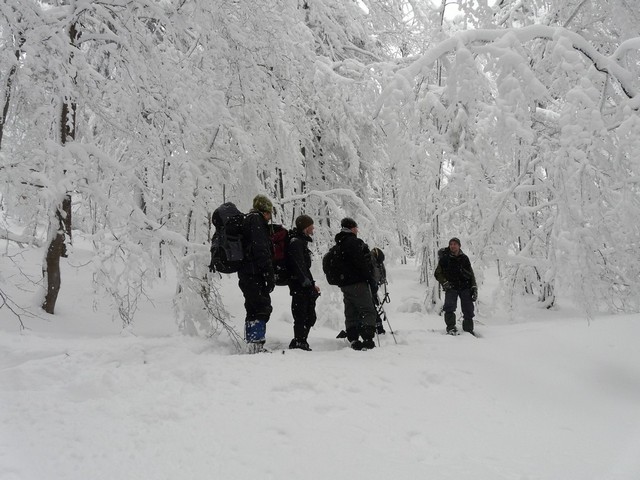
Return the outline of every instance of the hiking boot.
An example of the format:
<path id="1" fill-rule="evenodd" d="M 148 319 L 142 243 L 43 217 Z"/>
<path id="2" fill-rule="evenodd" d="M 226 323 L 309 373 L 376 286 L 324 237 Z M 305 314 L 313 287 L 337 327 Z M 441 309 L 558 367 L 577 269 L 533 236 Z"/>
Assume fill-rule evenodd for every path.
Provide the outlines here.
<path id="1" fill-rule="evenodd" d="M 290 343 L 289 345 L 289 349 L 299 349 L 307 351 L 312 351 L 312 350 L 306 340 L 299 340 L 294 338 Z"/>
<path id="2" fill-rule="evenodd" d="M 363 349 L 363 342 L 362 342 L 359 340 L 355 340 L 351 342 L 351 348 L 355 350 L 359 351 Z"/>
<path id="3" fill-rule="evenodd" d="M 453 328 L 447 328 L 446 334 L 447 333 L 448 335 L 452 335 L 454 336 L 458 335 L 458 331 L 456 327 L 451 327 Z"/>
<path id="4" fill-rule="evenodd" d="M 376 326 L 376 333 L 380 335 L 382 335 L 386 334 L 386 332 L 382 324 Z"/>
<path id="5" fill-rule="evenodd" d="M 362 349 L 364 349 L 366 350 L 375 348 L 375 343 L 373 339 L 365 339 L 361 342 L 362 344 Z"/>

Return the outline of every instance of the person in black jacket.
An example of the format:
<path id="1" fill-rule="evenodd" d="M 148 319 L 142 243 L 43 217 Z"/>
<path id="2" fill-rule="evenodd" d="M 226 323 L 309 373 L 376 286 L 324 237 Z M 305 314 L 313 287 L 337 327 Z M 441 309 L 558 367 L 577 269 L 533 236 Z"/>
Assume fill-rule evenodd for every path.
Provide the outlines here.
<path id="1" fill-rule="evenodd" d="M 311 258 L 311 252 L 307 245 L 312 241 L 314 229 L 314 223 L 312 218 L 306 215 L 299 215 L 295 221 L 295 227 L 290 233 L 290 240 L 287 252 L 287 266 L 290 276 L 288 284 L 292 298 L 291 310 L 294 321 L 293 329 L 294 337 L 289 345 L 289 349 L 299 349 L 311 351 L 307 340 L 310 329 L 316 322 L 316 315 L 315 308 L 317 299 L 320 294 L 320 288 L 316 285 L 310 269 L 312 263 Z"/>
<path id="2" fill-rule="evenodd" d="M 449 241 L 449 245 L 442 253 L 435 271 L 434 275 L 443 288 L 445 295 L 443 310 L 447 333 L 453 335 L 457 334 L 455 310 L 456 312 L 457 302 L 459 296 L 463 317 L 462 327 L 465 332 L 473 333 L 474 329 L 473 319 L 474 315 L 474 303 L 477 299 L 477 286 L 475 276 L 468 256 L 462 252 L 460 240 L 454 237 Z"/>
<path id="3" fill-rule="evenodd" d="M 266 326 L 272 312 L 272 308 L 270 295 L 275 286 L 274 271 L 272 260 L 273 249 L 268 222 L 272 219 L 273 207 L 272 203 L 265 195 L 257 195 L 253 201 L 253 208 L 245 217 L 243 224 L 243 236 L 242 240 L 244 256 L 243 261 L 238 271 L 239 285 L 245 300 L 244 304 L 246 312 L 245 325 L 245 337 L 254 352 L 262 351 L 265 342 Z"/>
<path id="4" fill-rule="evenodd" d="M 356 350 L 375 348 L 374 338 L 375 334 L 377 314 L 373 299 L 378 287 L 373 275 L 370 250 L 366 243 L 357 237 L 358 231 L 358 225 L 353 219 L 348 217 L 341 220 L 341 231 L 334 237 L 339 247 L 343 264 L 342 280 L 339 285 L 343 293 L 345 310 L 345 331 L 352 348 Z"/>

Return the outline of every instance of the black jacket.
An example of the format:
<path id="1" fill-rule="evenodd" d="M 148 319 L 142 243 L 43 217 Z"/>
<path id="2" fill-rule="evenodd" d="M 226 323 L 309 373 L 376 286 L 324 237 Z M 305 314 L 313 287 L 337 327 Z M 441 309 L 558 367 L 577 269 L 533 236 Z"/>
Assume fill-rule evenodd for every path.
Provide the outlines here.
<path id="1" fill-rule="evenodd" d="M 311 237 L 293 228 L 290 233 L 290 239 L 287 251 L 287 265 L 290 275 L 289 285 L 292 292 L 311 292 L 315 282 L 310 269 L 312 263 L 311 252 L 307 245 L 313 241 Z"/>
<path id="2" fill-rule="evenodd" d="M 344 280 L 339 286 L 351 285 L 362 282 L 366 282 L 370 285 L 375 288 L 376 283 L 374 278 L 370 250 L 366 243 L 350 231 L 343 230 L 335 236 L 336 242 L 339 246 L 343 263 L 343 270 Z"/>
<path id="3" fill-rule="evenodd" d="M 476 286 L 476 279 L 468 256 L 461 251 L 457 256 L 453 255 L 447 246 L 444 251 L 439 261 L 436 269 L 434 275 L 438 282 L 442 284 L 449 282 L 454 289 L 467 289 Z"/>
<path id="4" fill-rule="evenodd" d="M 273 262 L 273 246 L 270 233 L 269 225 L 261 213 L 255 210 L 251 210 L 245 217 L 243 224 L 243 237 L 242 239 L 244 258 L 238 273 L 252 275 L 262 275 L 266 277 L 273 278 L 274 273 Z"/>

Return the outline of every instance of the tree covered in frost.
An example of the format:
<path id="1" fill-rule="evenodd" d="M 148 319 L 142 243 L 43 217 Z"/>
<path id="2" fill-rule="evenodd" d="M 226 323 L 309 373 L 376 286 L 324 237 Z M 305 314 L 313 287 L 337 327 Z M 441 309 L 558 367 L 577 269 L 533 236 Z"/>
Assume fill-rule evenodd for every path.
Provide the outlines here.
<path id="1" fill-rule="evenodd" d="M 156 1 L 78 0 L 7 0 L 0 8 L 0 83 L 3 106 L 0 127 L 0 166 L 3 215 L 24 228 L 21 232 L 5 230 L 2 236 L 43 248 L 44 294 L 58 288 L 50 275 L 63 255 L 74 256 L 72 230 L 90 239 L 96 252 L 90 263 L 98 290 L 109 292 L 113 309 L 129 324 L 146 289 L 170 270 L 177 273 L 175 308 L 180 327 L 186 333 L 211 332 L 225 326 L 228 315 L 217 292 L 217 279 L 207 277 L 210 212 L 223 201 L 233 201 L 246 212 L 255 193 L 267 193 L 277 204 L 277 221 L 289 227 L 300 212 L 315 216 L 319 227 L 315 249 L 325 249 L 342 215 L 356 216 L 370 243 L 386 248 L 390 258 L 419 255 L 428 306 L 437 305 L 439 292 L 432 276 L 438 248 L 452 235 L 461 237 L 481 279 L 484 268 L 497 266 L 503 286 L 498 297 L 511 305 L 526 294 L 548 307 L 567 297 L 591 310 L 636 310 L 640 261 L 636 261 L 638 198 L 639 21 L 628 1 L 457 1 L 457 16 L 451 17 L 452 2 L 401 0 Z M 52 313 L 56 298 L 43 296 L 43 306 Z"/>
<path id="2" fill-rule="evenodd" d="M 417 207 L 426 213 L 421 234 L 423 277 L 429 286 L 427 300 L 438 296 L 431 279 L 437 246 L 454 234 L 468 239 L 468 247 L 482 266 L 497 263 L 503 287 L 501 296 L 511 299 L 524 293 L 536 295 L 543 306 L 551 306 L 564 294 L 588 309 L 637 309 L 633 294 L 638 263 L 619 260 L 630 258 L 637 242 L 637 228 L 623 228 L 626 236 L 615 242 L 611 225 L 638 207 L 636 182 L 621 180 L 626 175 L 637 176 L 636 162 L 623 141 L 637 125 L 638 89 L 637 28 L 624 17 L 635 14 L 623 1 L 585 6 L 593 2 L 499 2 L 493 7 L 484 2 L 460 2 L 464 17 L 457 19 L 479 28 L 457 31 L 451 37 L 431 47 L 412 64 L 399 70 L 380 98 L 376 117 L 397 129 L 404 137 L 401 143 L 415 145 L 417 160 L 411 160 L 408 168 L 418 168 L 427 187 Z"/>

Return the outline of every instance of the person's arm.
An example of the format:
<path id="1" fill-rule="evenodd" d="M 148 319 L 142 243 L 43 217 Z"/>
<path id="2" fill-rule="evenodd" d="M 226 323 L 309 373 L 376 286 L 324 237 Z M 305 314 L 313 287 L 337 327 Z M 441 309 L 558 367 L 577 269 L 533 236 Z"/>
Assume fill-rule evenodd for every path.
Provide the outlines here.
<path id="1" fill-rule="evenodd" d="M 471 287 L 477 287 L 474 271 L 473 270 L 469 259 L 466 255 L 462 265 L 462 273 L 464 277 L 470 282 Z"/>
<path id="2" fill-rule="evenodd" d="M 313 280 L 308 273 L 308 269 L 306 266 L 304 256 L 304 247 L 305 249 L 304 241 L 298 238 L 293 238 L 289 245 L 287 257 L 288 265 L 292 276 L 295 281 L 304 287 L 311 287 L 313 284 Z"/>

